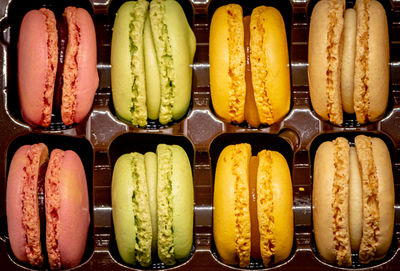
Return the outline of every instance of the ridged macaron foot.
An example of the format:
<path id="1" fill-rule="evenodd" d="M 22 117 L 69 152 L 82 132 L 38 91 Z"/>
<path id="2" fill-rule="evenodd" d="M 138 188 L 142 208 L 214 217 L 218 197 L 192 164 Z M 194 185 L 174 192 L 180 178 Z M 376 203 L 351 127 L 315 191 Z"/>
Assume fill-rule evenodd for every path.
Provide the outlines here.
<path id="1" fill-rule="evenodd" d="M 230 4 L 218 8 L 213 15 L 210 28 L 210 44 L 209 48 L 210 62 L 210 86 L 213 105 L 216 114 L 224 120 L 235 123 L 241 123 L 246 120 L 251 126 L 256 127 L 260 124 L 266 124 L 270 125 L 278 121 L 289 111 L 290 103 L 290 80 L 289 61 L 285 27 L 283 19 L 279 11 L 272 7 L 259 6 L 253 10 L 250 19 L 244 18 L 241 6 L 236 4 Z"/>
<path id="2" fill-rule="evenodd" d="M 174 0 L 153 0 L 150 4 L 149 16 L 155 49 L 157 57 L 160 77 L 160 88 L 161 98 L 159 112 L 159 122 L 164 125 L 173 120 L 178 120 L 184 116 L 188 109 L 191 97 L 192 73 L 192 65 L 196 47 L 196 40 L 194 34 L 189 25 L 182 7 Z"/>
<path id="3" fill-rule="evenodd" d="M 314 233 L 318 252 L 323 259 L 330 263 L 334 263 L 340 266 L 352 266 L 351 252 L 358 252 L 358 261 L 362 264 L 367 264 L 372 261 L 381 259 L 386 256 L 392 240 L 394 221 L 394 186 L 390 155 L 386 145 L 381 139 L 360 135 L 355 137 L 355 147 L 350 147 L 349 142 L 344 137 L 339 137 L 332 141 L 326 141 L 319 146 L 316 153 L 314 165 L 313 186 L 313 215 Z"/>
<path id="4" fill-rule="evenodd" d="M 285 158 L 278 152 L 264 150 L 258 153 L 257 157 L 251 157 L 251 146 L 246 143 L 235 145 L 230 145 L 224 148 L 218 159 L 214 185 L 214 239 L 218 253 L 224 263 L 245 267 L 249 265 L 251 260 L 262 260 L 266 267 L 271 263 L 279 263 L 288 257 L 292 249 L 293 233 L 292 190 L 290 172 Z M 259 247 L 254 247 L 253 243 L 257 243 Z"/>
<path id="5" fill-rule="evenodd" d="M 388 103 L 389 87 L 389 43 L 388 24 L 385 10 L 381 3 L 375 0 L 357 0 L 354 7 L 357 14 L 356 47 L 354 79 L 354 108 L 356 115 L 357 121 L 362 124 L 372 121 L 377 121 L 385 112 Z"/>
<path id="6" fill-rule="evenodd" d="M 158 144 L 157 149 L 157 161 L 158 169 L 157 192 L 158 231 L 158 237 L 157 241 L 158 249 L 158 255 L 161 261 L 167 265 L 171 265 L 188 257 L 192 247 L 193 237 L 193 210 L 194 198 L 193 181 L 191 167 L 189 159 L 184 149 L 177 145 Z"/>
<path id="7" fill-rule="evenodd" d="M 99 79 L 97 69 L 97 59 L 96 36 L 94 24 L 90 15 L 85 9 L 73 7 L 70 6 L 65 8 L 63 15 L 68 25 L 68 39 L 65 56 L 63 71 L 63 76 L 62 99 L 61 112 L 62 120 L 65 125 L 69 125 L 81 122 L 87 115 L 91 109 L 95 93 L 99 83 Z"/>
<path id="8" fill-rule="evenodd" d="M 111 45 L 111 77 L 113 101 L 117 116 L 126 121 L 130 122 L 134 125 L 145 126 L 147 122 L 146 91 L 146 84 L 144 64 L 144 46 L 143 39 L 144 25 L 148 12 L 149 3 L 143 0 L 125 2 L 119 9 L 116 15 L 113 29 L 113 33 Z"/>
<path id="9" fill-rule="evenodd" d="M 340 86 L 341 58 L 340 46 L 344 22 L 345 0 L 323 0 L 318 2 L 314 8 L 311 16 L 309 37 L 308 58 L 309 63 L 308 74 L 311 101 L 314 111 L 325 120 L 328 120 L 334 124 L 341 125 L 343 121 L 343 117 Z"/>
<path id="10" fill-rule="evenodd" d="M 22 262 L 27 262 L 35 267 L 39 267 L 43 265 L 44 257 L 44 250 L 41 243 L 41 235 L 43 235 L 40 218 L 39 209 L 45 206 L 39 206 L 40 202 L 40 193 L 43 200 L 44 192 L 44 177 L 48 159 L 48 148 L 42 143 L 31 145 L 25 145 L 19 148 L 13 157 L 10 165 L 7 182 L 6 203 L 6 208 L 9 239 L 12 251 L 17 259 Z"/>
<path id="11" fill-rule="evenodd" d="M 88 191 L 85 171 L 80 157 L 73 151 L 69 150 L 65 151 L 59 149 L 55 149 L 51 152 L 45 179 L 46 234 L 46 246 L 50 269 L 71 268 L 77 266 L 80 262 L 83 256 L 85 250 L 90 220 Z"/>

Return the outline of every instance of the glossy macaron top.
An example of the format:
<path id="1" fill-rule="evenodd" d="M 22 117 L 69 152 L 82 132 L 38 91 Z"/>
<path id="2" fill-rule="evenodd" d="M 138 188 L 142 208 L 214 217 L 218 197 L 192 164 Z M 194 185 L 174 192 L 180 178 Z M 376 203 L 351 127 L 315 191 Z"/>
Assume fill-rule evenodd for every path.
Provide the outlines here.
<path id="1" fill-rule="evenodd" d="M 47 251 L 49 258 L 50 267 L 58 268 L 62 266 L 66 268 L 76 266 L 80 261 L 84 253 L 88 230 L 90 222 L 89 205 L 85 172 L 80 158 L 74 151 L 63 151 L 59 149 L 54 149 L 51 154 L 45 181 L 46 201 L 46 217 L 47 221 L 46 234 Z"/>
<path id="2" fill-rule="evenodd" d="M 42 9 L 29 11 L 23 18 L 21 25 L 18 43 L 18 75 L 19 97 L 22 116 L 28 123 L 35 125 L 48 126 L 51 120 L 54 86 L 56 75 L 58 55 L 56 20 L 54 14 L 48 9 L 42 8 Z"/>

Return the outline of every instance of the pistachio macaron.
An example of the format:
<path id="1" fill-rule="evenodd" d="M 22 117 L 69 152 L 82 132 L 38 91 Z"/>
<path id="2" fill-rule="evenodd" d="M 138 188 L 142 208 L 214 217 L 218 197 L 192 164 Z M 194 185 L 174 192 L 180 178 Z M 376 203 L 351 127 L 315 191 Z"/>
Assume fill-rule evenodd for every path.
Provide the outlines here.
<path id="1" fill-rule="evenodd" d="M 173 145 L 159 144 L 155 153 L 149 152 L 144 155 L 136 152 L 125 154 L 119 157 L 114 167 L 112 182 L 112 200 L 114 231 L 119 254 L 124 262 L 133 265 L 138 263 L 142 266 L 149 266 L 152 261 L 152 251 L 157 253 L 160 260 L 167 265 L 172 265 L 187 258 L 192 248 L 193 232 L 193 213 L 194 197 L 192 173 L 190 162 L 185 150 L 181 146 Z"/>
<path id="2" fill-rule="evenodd" d="M 175 0 L 153 0 L 150 4 L 144 0 L 126 2 L 119 8 L 114 22 L 111 46 L 111 81 L 113 100 L 116 113 L 119 118 L 135 125 L 146 126 L 148 119 L 157 120 L 164 125 L 174 120 L 178 120 L 186 114 L 189 106 L 191 95 L 192 71 L 192 65 L 196 47 L 196 39 L 188 23 L 182 7 Z"/>

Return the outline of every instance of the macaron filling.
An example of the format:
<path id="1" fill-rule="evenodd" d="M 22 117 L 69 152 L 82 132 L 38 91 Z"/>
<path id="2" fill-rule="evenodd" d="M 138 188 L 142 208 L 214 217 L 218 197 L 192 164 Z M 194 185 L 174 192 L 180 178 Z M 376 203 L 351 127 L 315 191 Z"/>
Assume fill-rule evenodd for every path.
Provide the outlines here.
<path id="1" fill-rule="evenodd" d="M 133 227 L 135 228 L 136 235 L 135 256 L 137 261 L 143 266 L 149 266 L 151 261 L 151 252 L 152 232 L 149 205 L 145 206 L 148 201 L 148 195 L 144 159 L 143 155 L 137 153 L 133 153 L 131 162 L 133 187 L 132 202 L 134 217 Z"/>
<path id="2" fill-rule="evenodd" d="M 259 162 L 257 157 L 253 156 L 250 160 L 249 167 L 249 200 L 250 198 L 249 205 L 250 210 L 251 228 L 251 258 L 255 260 L 261 260 L 260 243 L 260 236 L 258 219 L 257 204 L 257 171 Z"/>
<path id="3" fill-rule="evenodd" d="M 174 231 L 173 226 L 172 185 L 172 179 L 171 181 L 173 167 L 172 162 L 172 151 L 169 145 L 160 144 L 157 148 L 158 166 L 157 200 L 158 210 L 158 237 L 157 241 L 158 251 L 158 255 L 161 261 L 168 265 L 172 265 L 175 264 L 174 249 Z"/>
<path id="4" fill-rule="evenodd" d="M 60 112 L 62 100 L 63 75 L 64 64 L 66 51 L 68 40 L 68 28 L 66 18 L 62 16 L 56 18 L 57 22 L 58 44 L 58 59 L 57 66 L 56 79 L 54 88 L 53 103 L 53 109 L 52 114 L 56 121 L 61 121 L 61 116 Z"/>
<path id="5" fill-rule="evenodd" d="M 362 4 L 356 5 L 357 15 L 357 30 L 356 63 L 359 63 L 360 70 L 359 68 L 360 75 L 354 78 L 362 81 L 360 82 L 356 82 L 360 87 L 356 90 L 360 93 L 353 99 L 355 100 L 354 107 L 357 117 L 358 122 L 363 123 L 368 122 L 369 100 L 368 83 L 369 79 L 368 74 L 369 67 L 368 62 L 368 57 L 370 53 L 368 42 L 369 40 L 369 16 L 370 5 L 369 1 L 362 1 Z M 364 22 L 366 23 L 359 23 Z"/>
<path id="6" fill-rule="evenodd" d="M 327 32 L 327 55 L 326 63 L 327 61 L 326 82 L 326 94 L 327 100 L 328 116 L 331 122 L 337 124 L 342 123 L 342 118 L 341 98 L 337 90 L 338 88 L 337 84 L 340 82 L 340 76 L 339 63 L 340 55 L 339 48 L 340 44 L 336 41 L 340 41 L 342 30 L 343 22 L 339 23 L 343 16 L 344 7 L 340 5 L 340 1 L 330 1 L 328 16 L 329 20 L 329 29 Z"/>
<path id="7" fill-rule="evenodd" d="M 143 39 L 144 25 L 147 14 L 148 5 L 148 1 L 137 1 L 134 8 L 132 9 L 130 14 L 131 18 L 129 25 L 129 43 L 131 60 L 130 64 L 131 74 L 133 80 L 131 88 L 132 93 L 131 100 L 131 104 L 132 124 L 136 125 L 145 126 L 147 123 L 147 116 L 145 84 L 144 62 Z"/>
<path id="8" fill-rule="evenodd" d="M 260 121 L 257 109 L 252 82 L 251 62 L 250 59 L 250 20 L 251 20 L 250 16 L 246 16 L 243 20 L 244 34 L 244 43 L 246 62 L 246 67 L 245 76 L 246 86 L 245 111 L 245 121 L 253 127 L 257 127 L 260 125 Z"/>
<path id="9" fill-rule="evenodd" d="M 42 226 L 42 222 L 40 218 L 40 210 L 43 209 L 43 204 L 42 198 L 43 194 L 38 194 L 43 191 L 44 167 L 46 169 L 47 161 L 43 154 L 47 154 L 39 143 L 31 146 L 27 153 L 26 164 L 24 168 L 22 199 L 23 213 L 23 219 L 22 223 L 25 230 L 26 238 L 26 245 L 25 249 L 27 258 L 29 262 L 32 266 L 42 266 L 44 259 L 41 243 L 41 238 L 44 231 L 41 230 Z"/>
<path id="10" fill-rule="evenodd" d="M 174 61 L 171 46 L 168 35 L 168 27 L 165 21 L 165 4 L 160 0 L 155 0 L 150 2 L 150 17 L 151 27 L 153 35 L 153 39 L 156 50 L 159 70 L 160 76 L 161 98 L 159 116 L 159 122 L 162 124 L 166 124 L 171 121 L 173 117 L 172 115 L 173 105 L 175 97 L 175 71 L 173 67 Z"/>
<path id="11" fill-rule="evenodd" d="M 333 141 L 335 148 L 334 163 L 335 167 L 335 171 L 332 189 L 333 198 L 332 202 L 333 216 L 332 221 L 334 237 L 333 235 L 333 240 L 336 251 L 336 260 L 339 266 L 351 266 L 352 262 L 351 257 L 351 251 L 349 231 L 349 226 L 344 217 L 348 217 L 348 207 L 346 197 L 348 197 L 349 177 L 349 153 L 350 151 L 348 141 L 343 138 L 338 138 Z"/>
<path id="12" fill-rule="evenodd" d="M 380 232 L 380 228 L 379 221 L 380 215 L 378 193 L 379 189 L 377 171 L 374 161 L 371 139 L 365 136 L 357 136 L 355 140 L 357 155 L 359 161 L 363 193 L 363 220 L 362 235 L 359 253 L 359 261 L 362 263 L 368 263 L 374 259 L 375 254 L 378 241 L 378 236 Z"/>
<path id="13" fill-rule="evenodd" d="M 57 33 L 56 20 L 53 12 L 45 8 L 41 8 L 40 11 L 45 17 L 45 21 L 47 38 L 47 52 L 48 56 L 47 65 L 47 73 L 44 92 L 43 97 L 43 105 L 42 120 L 40 124 L 45 127 L 49 126 L 51 122 L 52 104 L 53 95 L 56 76 L 58 56 L 57 51 L 57 42 L 58 38 Z"/>
<path id="14" fill-rule="evenodd" d="M 276 241 L 274 237 L 274 215 L 273 217 L 274 201 L 272 187 L 272 178 L 271 174 L 272 170 L 272 159 L 270 151 L 263 150 L 258 154 L 259 162 L 257 178 L 257 206 L 259 226 L 260 238 L 260 248 L 263 262 L 266 267 L 271 261 L 271 259 L 275 253 L 275 245 Z"/>

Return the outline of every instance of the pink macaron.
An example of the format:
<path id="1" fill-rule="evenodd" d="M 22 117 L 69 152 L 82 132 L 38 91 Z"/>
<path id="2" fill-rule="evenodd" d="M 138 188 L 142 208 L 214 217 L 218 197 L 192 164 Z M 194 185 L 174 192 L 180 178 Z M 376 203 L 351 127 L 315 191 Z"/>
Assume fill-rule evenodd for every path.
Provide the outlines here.
<path id="1" fill-rule="evenodd" d="M 99 81 L 96 64 L 97 60 L 96 37 L 94 25 L 90 15 L 85 9 L 73 7 L 67 7 L 64 11 L 62 18 L 57 19 L 51 10 L 44 8 L 29 11 L 24 17 L 21 24 L 18 43 L 18 83 L 19 97 L 22 117 L 27 123 L 37 126 L 48 127 L 51 123 L 52 114 L 61 114 L 62 122 L 66 125 L 81 122 L 90 111 Z"/>
<path id="2" fill-rule="evenodd" d="M 48 159 L 48 148 L 42 143 L 31 145 L 21 146 L 14 155 L 10 165 L 7 184 L 6 205 L 8 231 L 11 248 L 16 258 L 20 261 L 29 263 L 33 266 L 43 266 L 46 250 L 50 269 L 70 268 L 79 264 L 84 254 L 90 220 L 87 184 L 85 172 L 80 158 L 75 152 L 54 149 Z"/>

